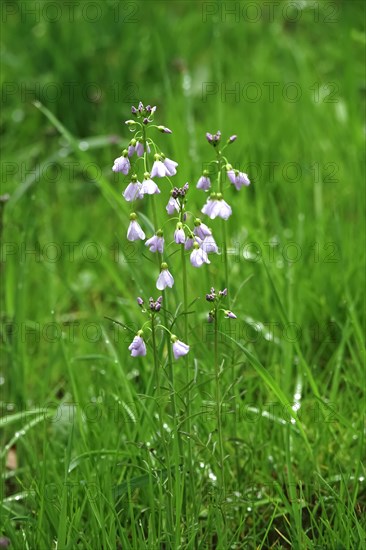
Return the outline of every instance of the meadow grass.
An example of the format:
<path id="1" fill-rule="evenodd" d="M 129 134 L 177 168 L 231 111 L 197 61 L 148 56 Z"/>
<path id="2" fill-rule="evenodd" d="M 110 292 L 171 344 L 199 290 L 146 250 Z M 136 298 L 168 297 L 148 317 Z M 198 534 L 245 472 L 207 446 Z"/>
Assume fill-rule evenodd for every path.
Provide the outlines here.
<path id="1" fill-rule="evenodd" d="M 362 549 L 365 541 L 366 487 L 364 464 L 365 367 L 364 358 L 365 263 L 363 146 L 364 140 L 364 7 L 362 1 L 301 2 L 302 12 L 283 1 L 268 15 L 265 1 L 251 3 L 259 12 L 258 21 L 246 2 L 84 2 L 73 11 L 47 11 L 48 2 L 7 2 L 3 4 L 3 53 L 2 192 L 11 196 L 2 206 L 1 322 L 2 488 L 1 532 L 15 549 L 94 549 L 233 548 Z M 137 295 L 156 296 L 156 267 L 143 244 L 133 245 L 126 240 L 129 209 L 121 194 L 129 179 L 110 170 L 130 137 L 123 123 L 139 100 L 159 107 L 158 116 L 175 134 L 156 138 L 168 156 L 179 162 L 177 184 L 191 183 L 190 200 L 199 210 L 205 200 L 195 185 L 212 153 L 204 137 L 205 131 L 239 135 L 230 152 L 234 165 L 248 173 L 253 184 L 247 189 L 227 194 L 234 213 L 226 225 L 230 236 L 229 267 L 230 295 L 237 322 L 219 325 L 220 374 L 226 498 L 218 507 L 216 476 L 218 460 L 215 406 L 214 335 L 206 321 L 207 307 L 204 298 L 210 287 L 226 287 L 222 257 L 198 271 L 188 266 L 188 301 L 194 314 L 187 315 L 191 351 L 188 366 L 183 360 L 174 363 L 175 395 L 162 368 L 160 397 L 156 393 L 152 355 L 132 360 L 127 347 L 144 320 L 136 304 Z M 168 297 L 172 308 L 182 308 L 180 254 L 169 259 L 177 281 Z M 192 459 L 189 469 L 181 461 L 190 440 Z M 183 450 L 174 445 L 170 433 L 179 428 Z M 141 213 L 146 229 L 153 215 L 149 205 Z M 165 414 L 164 438 L 159 432 L 158 408 Z M 188 367 L 190 408 L 181 396 L 186 392 Z M 177 417 L 171 415 L 172 397 L 176 399 Z M 169 190 L 156 199 L 165 206 Z M 177 327 L 184 333 L 183 317 L 177 317 Z M 218 220 L 209 224 L 220 233 Z"/>

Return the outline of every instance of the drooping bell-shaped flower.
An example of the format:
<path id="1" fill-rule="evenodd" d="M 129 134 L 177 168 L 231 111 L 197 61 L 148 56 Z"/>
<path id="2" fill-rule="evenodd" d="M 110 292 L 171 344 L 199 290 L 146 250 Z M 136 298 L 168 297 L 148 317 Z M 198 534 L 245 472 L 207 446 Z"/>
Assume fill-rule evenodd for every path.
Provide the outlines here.
<path id="1" fill-rule="evenodd" d="M 208 258 L 207 252 L 202 248 L 201 249 L 198 243 L 194 243 L 193 247 L 193 251 L 191 253 L 190 257 L 190 261 L 193 267 L 199 268 L 200 267 L 205 263 L 209 264 L 211 262 Z"/>
<path id="2" fill-rule="evenodd" d="M 128 150 L 124 150 L 121 156 L 115 159 L 114 162 L 112 169 L 113 172 L 121 172 L 126 175 L 127 175 L 130 169 L 130 162 L 128 158 Z"/>
<path id="3" fill-rule="evenodd" d="M 196 218 L 194 222 L 195 227 L 194 228 L 194 234 L 203 240 L 204 238 L 212 235 L 212 234 L 211 230 L 207 227 L 207 225 L 202 222 L 199 218 Z"/>
<path id="4" fill-rule="evenodd" d="M 184 244 L 185 242 L 185 235 L 183 227 L 181 222 L 178 222 L 176 229 L 174 233 L 174 240 L 176 244 Z"/>
<path id="5" fill-rule="evenodd" d="M 175 211 L 179 212 L 180 210 L 180 204 L 179 200 L 171 196 L 167 204 L 166 209 L 167 213 L 171 216 L 174 212 Z"/>
<path id="6" fill-rule="evenodd" d="M 131 213 L 130 216 L 130 222 L 127 233 L 127 239 L 131 241 L 134 241 L 140 239 L 145 239 L 145 234 L 144 232 L 136 220 L 137 216 L 136 213 Z"/>
<path id="7" fill-rule="evenodd" d="M 179 359 L 179 358 L 188 354 L 190 347 L 186 344 L 178 339 L 176 335 L 171 335 L 171 339 L 173 352 L 175 359 Z"/>
<path id="8" fill-rule="evenodd" d="M 174 176 L 177 172 L 176 168 L 178 165 L 178 163 L 170 159 L 163 156 L 163 163 L 167 171 L 167 175 L 172 176 Z"/>
<path id="9" fill-rule="evenodd" d="M 154 157 L 154 162 L 151 171 L 151 177 L 164 177 L 169 175 L 168 171 L 164 163 L 162 162 L 161 157 L 159 154 L 155 154 Z"/>
<path id="10" fill-rule="evenodd" d="M 154 236 L 153 236 L 145 242 L 145 245 L 149 247 L 150 252 L 154 252 L 152 253 L 158 252 L 162 254 L 163 253 L 164 245 L 164 239 L 162 230 L 158 230 Z"/>
<path id="11" fill-rule="evenodd" d="M 142 185 L 137 179 L 137 177 L 135 174 L 131 177 L 131 181 L 128 185 L 123 193 L 123 196 L 128 202 L 143 198 Z"/>
<path id="12" fill-rule="evenodd" d="M 131 356 L 133 357 L 142 356 L 146 356 L 146 346 L 142 336 L 143 336 L 143 332 L 141 329 L 134 338 L 128 349 L 131 351 Z"/>
<path id="13" fill-rule="evenodd" d="M 206 191 L 211 188 L 211 182 L 209 176 L 209 172 L 206 170 L 204 170 L 203 174 L 199 179 L 196 186 L 199 189 Z"/>
<path id="14" fill-rule="evenodd" d="M 150 178 L 150 174 L 147 172 L 145 172 L 144 177 L 144 179 L 142 183 L 142 193 L 151 195 L 154 194 L 159 194 L 160 190 L 156 183 Z"/>
<path id="15" fill-rule="evenodd" d="M 227 174 L 228 178 L 233 185 L 235 186 L 238 191 L 242 188 L 241 187 L 250 185 L 250 181 L 247 174 L 238 170 L 233 169 L 230 165 L 226 165 Z"/>
<path id="16" fill-rule="evenodd" d="M 171 288 L 174 284 L 174 279 L 168 269 L 168 265 L 167 264 L 163 262 L 161 265 L 161 271 L 157 280 L 156 286 L 159 290 L 163 290 L 167 287 Z"/>

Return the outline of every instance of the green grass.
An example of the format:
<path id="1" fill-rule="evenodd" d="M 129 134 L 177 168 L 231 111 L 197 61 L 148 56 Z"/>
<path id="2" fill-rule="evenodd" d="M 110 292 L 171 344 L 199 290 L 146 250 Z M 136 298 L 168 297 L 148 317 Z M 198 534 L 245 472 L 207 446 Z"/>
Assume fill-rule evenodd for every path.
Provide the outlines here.
<path id="1" fill-rule="evenodd" d="M 256 23 L 245 2 L 80 2 L 91 11 L 74 10 L 74 21 L 63 7 L 58 21 L 46 2 L 4 2 L 3 56 L 2 191 L 11 197 L 2 208 L 1 312 L 2 490 L 1 534 L 17 549 L 92 549 L 235 548 L 362 549 L 365 541 L 366 487 L 364 464 L 365 366 L 364 167 L 362 161 L 364 138 L 364 11 L 363 2 L 321 2 L 302 11 L 299 21 L 285 2 L 275 8 L 273 20 L 266 14 L 266 3 L 256 2 L 262 16 Z M 190 199 L 198 210 L 205 199 L 194 187 L 212 153 L 204 137 L 205 131 L 239 135 L 229 152 L 234 164 L 250 174 L 252 185 L 238 193 L 231 189 L 226 197 L 234 212 L 226 227 L 231 238 L 230 287 L 238 322 L 220 325 L 219 349 L 224 364 L 221 383 L 225 459 L 227 539 L 223 542 L 213 473 L 217 467 L 214 396 L 213 337 L 205 320 L 208 309 L 204 297 L 210 287 L 225 288 L 224 263 L 216 256 L 206 270 L 188 267 L 189 299 L 196 314 L 189 315 L 190 354 L 189 377 L 194 380 L 190 392 L 192 468 L 184 474 L 168 431 L 184 418 L 185 361 L 173 364 L 180 418 L 171 418 L 169 379 L 162 368 L 160 400 L 156 397 L 152 353 L 137 361 L 128 354 L 131 333 L 105 318 L 115 319 L 135 332 L 145 320 L 135 303 L 136 296 L 156 296 L 156 268 L 143 244 L 133 248 L 125 238 L 130 208 L 120 195 L 129 178 L 112 174 L 111 166 L 130 137 L 123 123 L 139 100 L 158 106 L 158 121 L 174 130 L 173 136 L 156 136 L 165 153 L 180 164 L 174 184 L 191 183 Z M 173 313 L 182 300 L 179 253 L 169 259 L 177 283 L 169 295 Z M 163 409 L 168 429 L 163 442 L 158 433 L 157 406 Z M 177 526 L 169 520 L 168 502 L 183 513 Z M 169 193 L 166 189 L 156 201 L 163 209 Z M 170 449 L 169 466 L 163 456 L 166 440 Z M 288 101 L 287 94 L 302 93 L 298 101 Z M 225 9 L 239 9 L 238 22 Z M 185 450 L 188 439 L 183 421 L 181 428 Z M 24 8 L 34 5 L 41 11 L 31 15 Z M 173 483 L 173 495 L 167 495 L 167 478 Z M 216 219 L 211 223 L 215 235 L 221 231 Z M 177 328 L 183 334 L 184 320 L 178 317 Z M 151 220 L 150 205 L 140 211 Z M 186 494 L 178 482 L 186 476 Z M 263 95 L 257 102 L 251 100 L 255 91 Z M 239 88 L 239 98 L 228 92 Z"/>

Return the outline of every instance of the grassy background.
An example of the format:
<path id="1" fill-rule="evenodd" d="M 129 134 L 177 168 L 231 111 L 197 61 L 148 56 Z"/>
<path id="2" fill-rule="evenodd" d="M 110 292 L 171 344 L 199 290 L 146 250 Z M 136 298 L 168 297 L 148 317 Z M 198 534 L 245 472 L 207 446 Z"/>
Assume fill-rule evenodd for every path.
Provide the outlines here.
<path id="1" fill-rule="evenodd" d="M 2 210 L 2 362 L 1 389 L 4 460 L 2 528 L 14 548 L 164 548 L 167 539 L 159 476 L 161 445 L 153 412 L 151 359 L 131 360 L 127 347 L 132 337 L 105 320 L 106 315 L 137 329 L 143 321 L 134 297 L 156 295 L 154 265 L 141 255 L 145 246 L 131 247 L 125 237 L 129 210 L 120 194 L 129 179 L 111 172 L 112 162 L 129 140 L 124 121 L 139 100 L 159 106 L 157 120 L 174 130 L 173 136 L 156 136 L 166 155 L 180 162 L 175 184 L 191 183 L 190 201 L 200 209 L 204 196 L 193 187 L 212 154 L 204 136 L 206 131 L 239 135 L 229 152 L 233 165 L 249 173 L 253 185 L 238 194 L 230 189 L 226 197 L 235 212 L 227 224 L 234 248 L 230 260 L 230 281 L 238 322 L 230 324 L 231 336 L 263 364 L 264 373 L 226 336 L 220 342 L 225 365 L 221 386 L 227 390 L 224 419 L 227 481 L 231 500 L 228 504 L 230 548 L 362 548 L 366 497 L 363 458 L 364 380 L 364 173 L 361 148 L 364 141 L 364 5 L 357 1 L 310 2 L 280 3 L 270 11 L 266 2 L 81 2 L 73 10 L 62 3 L 3 1 L 2 66 L 3 102 L 2 143 L 2 192 L 11 196 Z M 195 526 L 201 548 L 224 548 L 215 527 L 212 442 L 207 442 L 215 425 L 211 414 L 212 340 L 204 320 L 208 308 L 203 298 L 209 287 L 224 288 L 223 265 L 218 256 L 206 270 L 189 270 L 190 300 L 200 295 L 190 335 L 197 379 L 192 392 L 194 469 L 193 475 L 198 513 Z M 174 255 L 170 261 L 177 283 L 172 293 L 177 306 L 180 299 L 179 259 Z M 298 414 L 304 435 L 291 423 L 288 409 L 297 401 L 301 404 Z M 61 131 L 33 102 L 38 100 L 73 136 Z M 183 363 L 176 363 L 176 380 L 184 379 Z M 269 381 L 274 380 L 285 396 L 281 400 Z M 168 194 L 167 189 L 158 199 L 163 208 Z"/>

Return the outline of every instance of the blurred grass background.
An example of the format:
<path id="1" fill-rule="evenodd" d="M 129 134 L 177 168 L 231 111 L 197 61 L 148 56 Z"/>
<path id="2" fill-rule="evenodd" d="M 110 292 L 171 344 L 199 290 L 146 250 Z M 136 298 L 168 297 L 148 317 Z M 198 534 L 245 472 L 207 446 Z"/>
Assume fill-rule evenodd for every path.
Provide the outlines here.
<path id="1" fill-rule="evenodd" d="M 129 179 L 111 173 L 111 166 L 130 137 L 123 120 L 130 118 L 130 106 L 140 101 L 158 106 L 157 120 L 172 129 L 175 134 L 156 138 L 166 155 L 180 162 L 176 185 L 190 181 L 192 202 L 200 209 L 205 197 L 193 187 L 212 154 L 204 137 L 206 131 L 239 136 L 228 152 L 233 165 L 250 174 L 252 185 L 238 194 L 230 188 L 226 199 L 235 211 L 228 224 L 233 243 L 230 283 L 237 298 L 234 309 L 240 319 L 231 336 L 247 344 L 290 398 L 300 386 L 307 434 L 314 448 L 313 461 L 306 461 L 300 444 L 292 448 L 295 477 L 309 488 L 307 504 L 311 511 L 318 501 L 342 491 L 350 497 L 335 505 L 339 514 L 329 515 L 322 503 L 323 524 L 309 511 L 311 539 L 328 548 L 361 548 L 359 518 L 365 507 L 364 477 L 359 486 L 364 406 L 364 169 L 362 153 L 364 144 L 365 50 L 364 3 L 360 1 L 236 2 L 121 2 L 114 0 L 72 3 L 4 1 L 2 5 L 2 193 L 11 195 L 3 208 L 2 303 L 2 402 L 5 415 L 51 403 L 103 404 L 103 420 L 90 425 L 72 453 L 121 447 L 126 439 L 151 438 L 151 426 L 120 433 L 118 423 L 108 417 L 107 408 L 118 402 L 133 402 L 146 388 L 152 366 L 130 361 L 127 347 L 131 337 L 112 328 L 105 315 L 139 328 L 140 315 L 134 305 L 136 295 L 156 295 L 149 262 L 141 257 L 144 246 L 130 248 L 125 237 L 129 210 L 121 195 Z M 56 512 L 45 512 L 40 494 L 52 475 L 62 480 L 62 460 L 68 425 L 40 423 L 8 444 L 22 423 L 5 428 L 3 443 L 16 450 L 17 468 L 7 471 L 5 489 L 6 534 L 21 547 L 26 539 L 32 548 L 61 536 Z M 233 450 L 239 470 L 249 469 L 249 483 L 283 478 L 283 428 L 261 417 L 255 424 L 239 419 L 240 444 Z M 272 529 L 266 534 L 267 519 L 296 512 L 289 506 L 275 514 L 269 504 L 265 511 L 239 510 L 248 535 L 237 548 L 267 547 L 286 542 Z M 264 410 L 274 398 L 244 358 L 238 355 L 233 370 L 238 401 Z M 265 261 L 287 317 L 301 330 L 298 342 L 320 394 L 316 398 L 293 339 L 282 330 L 283 318 L 261 259 Z M 222 263 L 216 258 L 206 275 L 191 269 L 191 297 L 204 296 L 211 284 L 224 287 Z M 208 376 L 205 358 L 211 354 L 206 331 L 204 302 L 198 302 L 202 322 L 191 328 L 202 381 Z M 114 515 L 108 515 L 111 532 L 98 535 L 96 509 L 77 520 L 97 538 L 96 547 L 115 548 Z M 83 472 L 86 480 L 97 476 L 102 494 L 124 476 L 105 465 Z M 75 138 L 71 144 L 33 102 L 41 102 Z M 22 508 L 13 507 L 11 496 L 32 487 L 36 478 L 36 496 L 22 497 Z M 316 470 L 334 489 L 312 490 Z M 329 413 L 329 422 L 318 416 L 319 398 Z M 138 464 L 137 449 L 126 451 L 126 460 Z M 232 489 L 244 483 L 233 470 Z M 179 284 L 178 259 L 170 260 Z M 94 547 L 86 533 L 80 547 Z M 278 530 L 292 532 L 285 521 Z M 204 394 L 198 389 L 197 408 Z M 38 539 L 30 527 L 37 525 Z M 71 508 L 64 517 L 74 518 Z M 164 206 L 167 192 L 159 198 Z M 356 535 L 349 534 L 357 523 Z"/>

